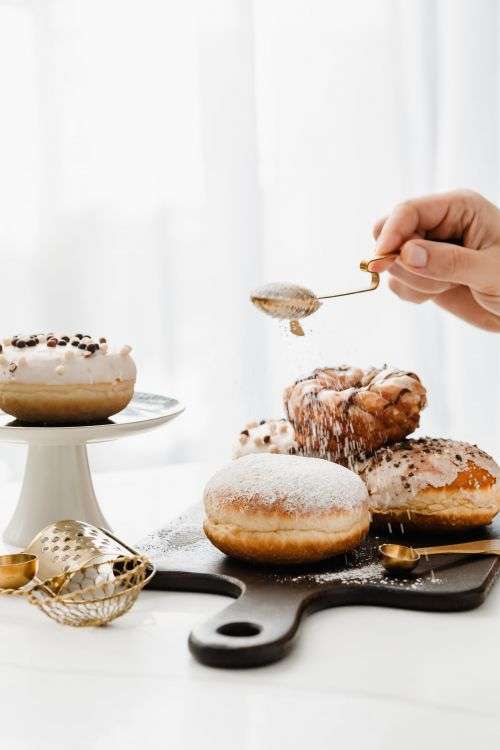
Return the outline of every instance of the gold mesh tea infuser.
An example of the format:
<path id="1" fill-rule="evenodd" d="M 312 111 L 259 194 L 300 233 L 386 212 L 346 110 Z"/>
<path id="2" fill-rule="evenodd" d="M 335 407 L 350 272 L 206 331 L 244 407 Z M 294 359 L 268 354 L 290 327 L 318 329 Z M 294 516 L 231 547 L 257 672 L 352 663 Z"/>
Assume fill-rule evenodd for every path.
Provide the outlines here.
<path id="1" fill-rule="evenodd" d="M 117 539 L 109 532 L 82 522 L 63 520 L 50 525 L 38 533 L 22 554 L 0 556 L 0 593 L 24 596 L 48 615 L 59 622 L 75 626 L 102 625 L 123 614 L 133 605 L 140 591 L 152 577 L 155 571 L 151 562 Z"/>
<path id="2" fill-rule="evenodd" d="M 384 544 L 378 547 L 380 561 L 385 568 L 390 572 L 411 571 L 416 567 L 422 556 L 428 556 L 438 554 L 487 554 L 500 555 L 500 539 L 485 540 L 439 546 L 435 546 L 419 548 L 414 548 L 396 544 Z"/>
<path id="3" fill-rule="evenodd" d="M 259 310 L 272 317 L 290 321 L 290 329 L 293 334 L 303 336 L 304 332 L 298 320 L 312 315 L 320 308 L 323 301 L 345 296 L 367 292 L 375 290 L 379 286 L 380 280 L 379 273 L 370 269 L 370 265 L 376 261 L 396 258 L 399 254 L 394 253 L 381 257 L 361 261 L 359 266 L 362 271 L 368 272 L 371 276 L 370 286 L 360 289 L 352 290 L 324 296 L 317 296 L 308 288 L 293 284 L 283 283 L 272 283 L 255 290 L 251 294 L 250 300 Z"/>

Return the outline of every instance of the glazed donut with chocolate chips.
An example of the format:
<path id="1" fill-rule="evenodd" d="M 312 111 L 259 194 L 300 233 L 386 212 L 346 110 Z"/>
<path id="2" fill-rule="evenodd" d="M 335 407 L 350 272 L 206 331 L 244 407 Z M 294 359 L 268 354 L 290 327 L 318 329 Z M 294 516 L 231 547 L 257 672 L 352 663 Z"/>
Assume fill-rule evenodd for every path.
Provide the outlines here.
<path id="1" fill-rule="evenodd" d="M 387 523 L 402 524 L 405 529 L 441 532 L 471 528 L 490 523 L 500 509 L 500 468 L 490 456 L 475 446 L 465 443 L 446 439 L 423 438 L 405 440 L 394 445 L 379 449 L 372 457 L 359 463 L 357 470 L 367 487 L 374 524 L 386 527 Z"/>
<path id="2" fill-rule="evenodd" d="M 246 424 L 244 429 L 240 432 L 237 442 L 233 451 L 233 458 L 239 458 L 245 455 L 256 453 L 263 453 L 296 454 L 298 448 L 293 427 L 286 419 L 281 419 L 277 420 L 263 420 L 259 422 L 253 421 Z"/>
<path id="3" fill-rule="evenodd" d="M 367 490 L 361 479 L 345 467 L 320 459 L 278 454 L 261 453 L 242 457 L 230 463 L 215 474 L 205 487 L 204 500 L 206 515 L 204 530 L 209 540 L 225 554 L 248 561 L 261 563 L 290 564 L 316 561 L 342 553 L 358 545 L 367 533 L 370 521 Z"/>
<path id="4" fill-rule="evenodd" d="M 124 409 L 133 396 L 136 376 L 136 367 L 130 355 L 131 347 L 127 345 L 116 349 L 110 348 L 104 336 L 97 339 L 82 333 L 72 334 L 37 333 L 27 336 L 16 336 L 3 340 L 0 356 L 0 409 L 24 422 L 39 424 L 56 424 L 87 423 L 101 421 Z"/>
<path id="5" fill-rule="evenodd" d="M 384 445 L 401 439 L 414 431 L 419 425 L 420 412 L 426 406 L 426 391 L 415 373 L 386 368 L 363 370 L 359 368 L 343 366 L 341 367 L 316 369 L 309 378 L 298 380 L 284 391 L 285 411 L 295 431 L 295 438 L 301 451 L 306 455 L 324 458 L 349 465 L 353 459 L 361 454 L 369 453 Z"/>

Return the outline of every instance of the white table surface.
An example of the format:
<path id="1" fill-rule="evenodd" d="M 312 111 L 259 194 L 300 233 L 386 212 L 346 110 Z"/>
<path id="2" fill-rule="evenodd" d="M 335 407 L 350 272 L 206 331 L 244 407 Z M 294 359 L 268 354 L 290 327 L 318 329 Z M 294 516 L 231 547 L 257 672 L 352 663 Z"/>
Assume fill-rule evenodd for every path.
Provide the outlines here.
<path id="1" fill-rule="evenodd" d="M 215 670 L 198 664 L 189 654 L 186 641 L 192 627 L 227 604 L 227 599 L 215 595 L 167 592 L 143 592 L 133 610 L 106 628 L 75 629 L 58 625 L 20 599 L 0 598 L 0 748 L 7 750 L 161 748 L 209 748 L 243 750 L 350 747 L 391 750 L 396 749 L 497 747 L 500 740 L 500 588 L 498 584 L 482 607 L 466 613 L 428 613 L 370 607 L 346 607 L 318 612 L 306 620 L 293 652 L 282 661 L 266 667 L 241 671 Z M 186 464 L 156 469 L 96 475 L 94 484 L 106 515 L 118 535 L 133 543 L 199 498 L 203 484 L 215 467 L 204 464 Z M 2 488 L 0 527 L 5 528 L 20 486 L 9 483 Z"/>

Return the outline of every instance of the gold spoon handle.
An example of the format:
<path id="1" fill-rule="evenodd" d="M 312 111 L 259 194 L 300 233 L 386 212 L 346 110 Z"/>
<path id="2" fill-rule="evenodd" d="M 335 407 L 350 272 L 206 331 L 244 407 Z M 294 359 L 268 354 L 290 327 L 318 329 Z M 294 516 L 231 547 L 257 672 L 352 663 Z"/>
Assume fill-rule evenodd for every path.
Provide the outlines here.
<path id="1" fill-rule="evenodd" d="M 362 289 L 354 290 L 348 292 L 336 293 L 336 294 L 318 297 L 319 300 L 324 300 L 366 292 L 374 290 L 379 286 L 380 280 L 379 272 L 371 271 L 369 267 L 371 263 L 380 260 L 390 259 L 398 257 L 400 253 L 392 253 L 388 255 L 361 261 L 359 266 L 361 270 L 371 274 L 371 285 Z"/>
<path id="2" fill-rule="evenodd" d="M 423 555 L 463 553 L 468 554 L 491 554 L 500 555 L 500 539 L 491 539 L 459 544 L 454 544 L 439 546 L 420 548 L 414 549 L 418 554 Z"/>

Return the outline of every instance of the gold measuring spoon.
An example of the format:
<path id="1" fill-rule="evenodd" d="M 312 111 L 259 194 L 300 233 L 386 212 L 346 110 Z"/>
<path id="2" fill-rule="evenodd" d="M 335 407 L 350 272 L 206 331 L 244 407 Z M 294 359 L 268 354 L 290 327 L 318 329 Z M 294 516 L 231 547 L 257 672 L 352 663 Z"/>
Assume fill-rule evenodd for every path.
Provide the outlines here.
<path id="1" fill-rule="evenodd" d="M 36 575 L 38 571 L 38 559 L 36 555 L 24 553 L 15 553 L 17 554 L 0 555 L 0 589 L 17 589 L 22 587 L 31 581 Z"/>
<path id="2" fill-rule="evenodd" d="M 500 555 L 500 539 L 490 539 L 470 542 L 428 547 L 416 548 L 395 544 L 384 544 L 378 547 L 380 560 L 383 566 L 390 572 L 403 571 L 410 571 L 414 569 L 420 560 L 422 556 L 441 554 L 487 554 Z"/>
<path id="3" fill-rule="evenodd" d="M 399 253 L 394 253 L 378 258 L 360 261 L 360 270 L 370 273 L 371 277 L 370 286 L 364 288 L 318 297 L 308 288 L 293 284 L 283 283 L 272 283 L 253 291 L 250 298 L 253 304 L 260 310 L 269 316 L 290 321 L 290 331 L 296 335 L 304 335 L 304 331 L 298 321 L 316 312 L 324 301 L 336 298 L 375 290 L 379 286 L 380 277 L 378 272 L 370 270 L 370 266 L 374 261 L 396 258 Z"/>

